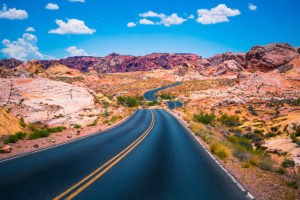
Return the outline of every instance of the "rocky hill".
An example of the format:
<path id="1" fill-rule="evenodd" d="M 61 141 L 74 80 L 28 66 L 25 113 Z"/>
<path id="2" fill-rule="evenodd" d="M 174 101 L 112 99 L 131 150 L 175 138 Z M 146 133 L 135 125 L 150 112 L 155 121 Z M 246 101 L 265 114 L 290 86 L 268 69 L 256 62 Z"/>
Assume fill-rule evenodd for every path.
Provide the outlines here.
<path id="1" fill-rule="evenodd" d="M 227 74 L 237 74 L 243 71 L 254 72 L 256 71 L 267 72 L 283 66 L 299 55 L 299 49 L 292 46 L 286 43 L 276 43 L 265 46 L 255 46 L 246 53 L 237 53 L 227 52 L 223 54 L 219 54 L 209 58 L 204 59 L 200 56 L 193 54 L 184 54 L 154 53 L 148 55 L 142 56 L 122 55 L 114 53 L 104 57 L 80 56 L 67 58 L 58 60 L 43 60 L 35 61 L 31 64 L 35 65 L 32 70 L 37 68 L 38 65 L 46 69 L 55 64 L 60 64 L 72 69 L 76 69 L 82 72 L 112 73 L 122 72 L 145 71 L 149 71 L 159 69 L 164 69 L 169 70 L 183 65 L 192 66 L 192 71 L 196 71 L 202 75 L 207 76 L 217 76 Z M 14 69 L 21 64 L 21 61 L 13 59 L 4 59 L 0 61 L 0 75 L 5 76 L 15 74 Z M 27 65 L 31 63 L 27 61 L 20 69 L 33 68 Z"/>

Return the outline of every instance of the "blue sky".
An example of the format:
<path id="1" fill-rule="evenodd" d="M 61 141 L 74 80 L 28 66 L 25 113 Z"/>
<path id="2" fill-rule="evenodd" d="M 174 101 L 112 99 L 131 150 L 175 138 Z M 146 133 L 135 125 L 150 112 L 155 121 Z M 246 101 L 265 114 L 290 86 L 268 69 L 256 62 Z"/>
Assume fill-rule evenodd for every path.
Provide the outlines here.
<path id="1" fill-rule="evenodd" d="M 0 35 L 0 58 L 15 57 L 22 60 L 33 59 L 41 59 L 62 58 L 67 56 L 82 55 L 104 56 L 112 52 L 116 52 L 122 54 L 143 55 L 155 52 L 182 53 L 195 53 L 204 57 L 208 57 L 218 53 L 223 53 L 227 51 L 240 52 L 246 52 L 254 45 L 264 45 L 275 42 L 286 42 L 296 46 L 300 46 L 300 11 L 300 0 L 227 0 L 221 1 L 211 0 L 207 1 L 199 0 L 153 0 L 149 1 L 141 0 L 116 0 L 112 1 L 82 0 L 0 0 L 0 24 L 1 28 Z"/>

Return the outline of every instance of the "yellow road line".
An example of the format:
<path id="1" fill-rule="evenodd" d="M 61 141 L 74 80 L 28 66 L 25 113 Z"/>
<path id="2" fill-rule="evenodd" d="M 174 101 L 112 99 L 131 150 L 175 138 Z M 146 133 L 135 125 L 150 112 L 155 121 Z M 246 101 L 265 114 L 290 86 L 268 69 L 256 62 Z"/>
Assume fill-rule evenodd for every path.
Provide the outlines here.
<path id="1" fill-rule="evenodd" d="M 108 167 L 96 176 L 97 177 L 95 180 L 95 177 L 90 181 L 77 190 L 66 199 L 70 199 L 77 195 L 80 192 L 87 187 L 93 182 L 101 176 L 118 162 L 124 157 L 138 145 L 149 133 L 153 127 L 155 122 L 154 114 L 153 113 L 151 109 L 152 119 L 151 123 L 150 125 L 146 131 L 138 138 L 126 148 L 107 162 L 101 166 L 89 175 L 67 190 L 58 196 L 53 199 L 54 200 L 58 200 L 67 194 L 74 189 L 87 180 L 101 170 L 108 165 L 109 165 Z M 112 163 L 111 165 L 108 164 Z M 81 190 L 78 192 L 76 191 Z M 115 161 L 115 162 L 112 161 L 116 160 Z M 73 194 L 76 193 L 75 195 Z"/>

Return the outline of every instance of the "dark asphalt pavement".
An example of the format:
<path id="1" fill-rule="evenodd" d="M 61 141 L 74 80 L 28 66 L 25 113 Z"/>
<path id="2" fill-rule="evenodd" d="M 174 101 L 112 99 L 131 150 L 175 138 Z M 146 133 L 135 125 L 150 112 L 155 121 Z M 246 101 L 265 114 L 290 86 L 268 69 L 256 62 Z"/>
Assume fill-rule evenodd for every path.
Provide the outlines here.
<path id="1" fill-rule="evenodd" d="M 179 101 L 167 101 L 168 107 L 170 109 L 175 109 L 179 107 L 182 107 L 183 105 L 183 103 Z"/>
<path id="2" fill-rule="evenodd" d="M 163 90 L 167 88 L 176 86 L 182 84 L 182 82 L 177 82 L 171 85 L 166 86 L 159 88 L 154 89 L 146 92 L 144 94 L 144 98 L 148 100 L 149 101 L 154 101 L 158 99 L 155 97 L 155 93 L 161 90 Z"/>
<path id="3" fill-rule="evenodd" d="M 22 199 L 39 200 L 52 199 L 67 191 L 60 199 L 68 198 L 89 200 L 98 199 L 117 199 L 165 200 L 170 199 L 209 199 L 232 200 L 245 199 L 245 195 L 221 168 L 211 158 L 202 146 L 187 131 L 178 120 L 163 109 L 154 109 L 152 117 L 151 110 L 139 110 L 125 123 L 111 130 L 88 137 L 81 140 L 3 162 L 0 162 L 0 200 L 6 200 L 11 199 L 15 200 Z M 70 191 L 67 190 L 79 182 L 79 184 Z M 112 161 L 108 162 L 113 157 Z"/>

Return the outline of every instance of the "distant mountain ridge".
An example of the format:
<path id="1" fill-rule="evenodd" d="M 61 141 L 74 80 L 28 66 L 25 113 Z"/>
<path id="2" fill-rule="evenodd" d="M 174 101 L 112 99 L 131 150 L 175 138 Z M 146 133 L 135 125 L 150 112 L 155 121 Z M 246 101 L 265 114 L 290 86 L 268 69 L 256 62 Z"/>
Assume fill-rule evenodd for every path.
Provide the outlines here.
<path id="1" fill-rule="evenodd" d="M 112 53 L 104 57 L 82 56 L 70 57 L 57 60 L 37 60 L 36 63 L 42 66 L 46 69 L 57 63 L 82 72 L 96 71 L 98 73 L 114 73 L 121 72 L 144 71 L 149 71 L 157 69 L 173 69 L 173 68 L 187 63 L 197 68 L 200 73 L 218 75 L 230 72 L 236 73 L 245 70 L 252 72 L 257 71 L 266 72 L 277 68 L 288 63 L 292 59 L 299 55 L 299 49 L 292 46 L 286 43 L 274 43 L 264 46 L 255 46 L 246 53 L 237 53 L 227 52 L 223 54 L 219 54 L 209 58 L 205 59 L 198 55 L 189 53 L 154 53 L 143 56 L 121 55 L 116 53 Z M 0 60 L 0 67 L 13 68 L 19 66 L 22 62 L 13 58 Z"/>

